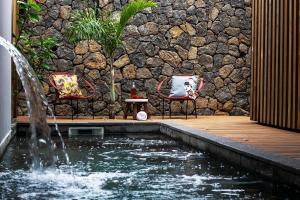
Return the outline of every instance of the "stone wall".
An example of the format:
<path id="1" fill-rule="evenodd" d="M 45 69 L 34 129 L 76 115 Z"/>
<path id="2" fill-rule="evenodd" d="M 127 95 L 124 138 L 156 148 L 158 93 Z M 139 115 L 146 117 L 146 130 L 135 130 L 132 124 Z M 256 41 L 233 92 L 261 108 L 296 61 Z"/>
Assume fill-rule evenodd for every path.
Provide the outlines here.
<path id="1" fill-rule="evenodd" d="M 249 110 L 250 67 L 251 21 L 251 0 L 158 0 L 158 7 L 140 13 L 135 16 L 127 27 L 123 37 L 124 48 L 117 52 L 114 65 L 116 69 L 116 83 L 118 95 L 118 103 L 116 107 L 119 114 L 122 114 L 122 100 L 129 96 L 132 81 L 135 81 L 138 91 L 138 95 L 148 97 L 150 102 L 150 109 L 153 114 L 159 114 L 161 101 L 155 90 L 156 86 L 163 77 L 181 74 L 197 74 L 204 78 L 206 83 L 205 88 L 197 102 L 199 109 L 199 114 L 208 115 L 247 115 Z M 108 115 L 107 106 L 110 98 L 109 89 L 109 71 L 106 60 L 101 50 L 101 46 L 94 42 L 82 42 L 75 47 L 67 42 L 63 34 L 72 10 L 84 7 L 81 0 L 47 0 L 43 7 L 43 21 L 35 28 L 36 34 L 55 35 L 59 41 L 56 52 L 57 58 L 53 62 L 58 71 L 73 71 L 81 76 L 85 76 L 96 85 L 97 91 L 95 102 L 96 115 Z M 99 0 L 99 4 L 102 10 L 118 10 L 129 1 L 125 0 Z M 70 115 L 71 111 L 70 102 L 65 101 L 57 103 L 56 110 L 58 115 Z M 82 100 L 79 104 L 80 115 L 91 115 L 91 109 L 86 108 L 88 103 Z M 49 96 L 50 104 L 55 98 L 54 91 L 45 83 L 45 90 Z M 175 101 L 172 105 L 173 110 L 180 112 L 180 103 Z M 19 106 L 19 115 L 27 111 L 23 106 Z M 26 105 L 23 101 L 19 105 Z"/>

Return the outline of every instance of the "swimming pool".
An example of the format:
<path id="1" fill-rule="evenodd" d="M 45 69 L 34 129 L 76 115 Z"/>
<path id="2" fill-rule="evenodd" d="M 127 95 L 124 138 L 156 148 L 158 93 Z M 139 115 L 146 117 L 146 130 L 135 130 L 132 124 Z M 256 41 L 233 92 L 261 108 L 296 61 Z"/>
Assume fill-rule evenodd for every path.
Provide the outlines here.
<path id="1" fill-rule="evenodd" d="M 108 135 L 102 140 L 96 137 L 65 138 L 65 142 L 68 148 L 71 163 L 70 167 L 63 163 L 58 163 L 56 167 L 33 172 L 29 168 L 27 163 L 29 159 L 27 142 L 25 137 L 15 137 L 7 150 L 0 163 L 0 194 L 2 199 L 132 199 L 264 199 L 277 198 L 281 199 L 288 198 L 300 198 L 299 194 L 294 191 L 264 180 L 238 167 L 216 158 L 208 153 L 192 148 L 161 134 L 123 134 L 121 135 Z"/>

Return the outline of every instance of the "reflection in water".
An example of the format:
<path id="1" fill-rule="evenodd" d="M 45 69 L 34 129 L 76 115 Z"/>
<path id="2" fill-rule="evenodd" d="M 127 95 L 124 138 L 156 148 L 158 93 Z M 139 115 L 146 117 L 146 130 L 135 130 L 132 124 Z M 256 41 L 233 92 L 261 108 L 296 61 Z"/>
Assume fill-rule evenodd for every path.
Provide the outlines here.
<path id="1" fill-rule="evenodd" d="M 181 144 L 167 137 L 160 135 L 144 136 L 108 136 L 103 140 L 95 137 L 89 138 L 69 138 L 65 139 L 73 171 L 68 170 L 70 166 L 58 163 L 58 168 L 48 169 L 42 172 L 29 172 L 23 162 L 29 157 L 26 153 L 27 143 L 24 138 L 16 138 L 8 149 L 0 166 L 0 194 L 7 198 L 38 199 L 270 199 L 277 198 L 282 199 L 289 198 L 300 199 L 299 193 L 287 190 L 279 186 L 275 186 L 252 175 L 247 172 L 216 159 L 207 154 Z"/>
<path id="2" fill-rule="evenodd" d="M 58 159 L 55 153 L 56 146 L 51 139 L 51 131 L 47 123 L 46 109 L 48 109 L 55 121 L 55 117 L 51 108 L 48 104 L 48 102 L 44 94 L 43 89 L 34 71 L 24 56 L 9 42 L 0 36 L 0 46 L 4 47 L 8 52 L 13 59 L 18 74 L 22 84 L 25 91 L 26 99 L 31 126 L 30 147 L 30 152 L 33 159 L 31 165 L 33 169 L 42 169 L 43 166 L 50 166 L 54 164 Z M 59 135 L 61 139 L 61 143 L 63 146 L 63 151 L 65 151 L 65 147 L 56 123 L 56 130 Z M 66 162 L 68 162 L 68 155 L 65 153 Z"/>

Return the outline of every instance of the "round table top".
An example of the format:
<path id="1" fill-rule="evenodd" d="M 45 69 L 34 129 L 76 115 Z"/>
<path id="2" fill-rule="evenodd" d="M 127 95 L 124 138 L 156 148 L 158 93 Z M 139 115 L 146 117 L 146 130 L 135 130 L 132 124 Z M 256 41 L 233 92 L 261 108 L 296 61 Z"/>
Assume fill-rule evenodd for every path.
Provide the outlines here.
<path id="1" fill-rule="evenodd" d="M 141 103 L 148 102 L 148 99 L 125 99 L 125 102 L 137 103 Z"/>

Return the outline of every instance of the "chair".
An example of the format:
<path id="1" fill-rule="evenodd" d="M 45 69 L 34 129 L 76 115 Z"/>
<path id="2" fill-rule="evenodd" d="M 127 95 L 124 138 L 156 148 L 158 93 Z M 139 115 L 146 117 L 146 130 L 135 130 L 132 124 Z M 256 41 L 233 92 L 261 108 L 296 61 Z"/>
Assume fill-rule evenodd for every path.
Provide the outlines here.
<path id="1" fill-rule="evenodd" d="M 162 113 L 162 117 L 164 120 L 165 110 L 165 102 L 166 100 L 169 101 L 169 116 L 171 119 L 172 112 L 171 107 L 171 103 L 174 101 L 186 101 L 186 118 L 187 120 L 188 112 L 188 102 L 191 101 L 193 102 L 193 110 L 191 114 L 194 113 L 196 118 L 197 118 L 197 106 L 196 101 L 199 96 L 199 94 L 203 88 L 204 86 L 204 81 L 202 78 L 198 79 L 198 86 L 194 92 L 195 97 L 194 95 L 193 97 L 188 95 L 174 96 L 169 95 L 169 96 L 166 95 L 161 92 L 161 89 L 163 85 L 167 82 L 169 82 L 170 78 L 168 77 L 166 77 L 157 85 L 156 90 L 160 97 L 162 97 L 163 103 Z M 186 76 L 180 76 L 183 77 L 188 77 Z M 172 79 L 174 77 L 173 75 Z M 193 76 L 188 76 L 191 77 Z"/>
<path id="2" fill-rule="evenodd" d="M 75 74 L 68 72 L 53 72 L 55 73 L 50 73 L 49 78 L 49 84 L 55 89 L 56 93 L 57 96 L 59 100 L 71 100 L 71 105 L 73 105 L 73 101 L 73 100 L 77 100 L 76 111 L 77 117 L 78 119 L 78 100 L 90 100 L 92 101 L 92 106 L 93 120 L 94 118 L 94 100 L 93 98 L 96 92 L 95 88 L 90 82 L 85 79 L 81 78 L 82 79 L 77 79 L 77 77 Z M 86 95 L 82 94 L 80 87 L 86 89 L 87 93 Z M 72 119 L 73 121 L 74 111 L 73 106 L 72 107 Z M 55 115 L 56 98 L 54 104 L 54 113 Z"/>

